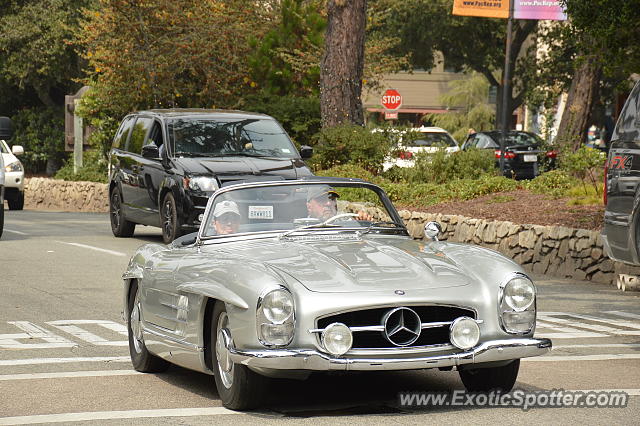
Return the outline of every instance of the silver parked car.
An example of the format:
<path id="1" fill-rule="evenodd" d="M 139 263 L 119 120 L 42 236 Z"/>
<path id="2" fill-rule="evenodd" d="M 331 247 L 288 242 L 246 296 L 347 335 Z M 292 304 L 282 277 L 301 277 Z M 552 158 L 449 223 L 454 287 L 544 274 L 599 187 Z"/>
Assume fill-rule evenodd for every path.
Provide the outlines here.
<path id="1" fill-rule="evenodd" d="M 536 320 L 536 287 L 520 266 L 495 251 L 471 245 L 437 241 L 440 226 L 433 221 L 424 228 L 428 241 L 413 241 L 387 195 L 377 186 L 357 179 L 315 178 L 300 180 L 246 183 L 219 188 L 209 200 L 199 232 L 179 238 L 169 245 L 147 244 L 137 249 L 124 274 L 124 315 L 128 323 L 130 352 L 134 369 L 144 372 L 159 372 L 172 363 L 214 376 L 221 402 L 230 409 L 248 409 L 258 405 L 270 378 L 306 378 L 311 372 L 397 370 L 456 367 L 467 390 L 511 389 L 517 377 L 520 358 L 541 355 L 552 349 L 550 340 L 533 338 Z"/>

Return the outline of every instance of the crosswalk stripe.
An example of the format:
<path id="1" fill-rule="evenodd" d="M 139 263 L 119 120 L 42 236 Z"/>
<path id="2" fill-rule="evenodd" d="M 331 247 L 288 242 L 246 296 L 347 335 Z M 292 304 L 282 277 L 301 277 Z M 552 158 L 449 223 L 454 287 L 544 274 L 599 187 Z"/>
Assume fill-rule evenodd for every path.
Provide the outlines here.
<path id="1" fill-rule="evenodd" d="M 80 357 L 58 358 L 40 358 L 20 359 L 0 360 L 0 366 L 32 365 L 51 364 L 67 363 L 96 362 L 130 362 L 130 356 L 121 356 L 119 357 Z"/>
<path id="2" fill-rule="evenodd" d="M 88 377 L 98 377 L 119 376 L 145 374 L 134 370 L 105 370 L 101 371 L 82 371 L 64 372 L 42 373 L 26 373 L 7 375 L 0 375 L 0 381 L 26 380 L 41 379 L 79 378 Z"/>

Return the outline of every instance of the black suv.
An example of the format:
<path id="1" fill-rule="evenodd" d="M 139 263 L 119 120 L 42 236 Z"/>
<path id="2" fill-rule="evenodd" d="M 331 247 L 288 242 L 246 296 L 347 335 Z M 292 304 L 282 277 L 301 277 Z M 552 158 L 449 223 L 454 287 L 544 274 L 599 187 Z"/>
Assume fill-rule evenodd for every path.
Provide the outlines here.
<path id="1" fill-rule="evenodd" d="M 110 182 L 109 191 L 111 228 L 116 237 L 131 237 L 137 224 L 161 227 L 164 242 L 169 243 L 182 234 L 195 230 L 199 227 L 209 196 L 223 184 L 230 181 L 253 180 L 257 178 L 274 179 L 296 179 L 313 174 L 301 159 L 311 157 L 311 147 L 303 146 L 299 152 L 278 122 L 270 116 L 236 111 L 184 109 L 142 111 L 126 115 L 114 138 L 110 156 Z"/>
<path id="2" fill-rule="evenodd" d="M 605 167 L 605 177 L 604 200 L 606 205 L 603 231 L 602 235 L 605 251 L 612 259 L 640 266 L 640 80 L 635 86 L 626 102 L 620 115 L 610 144 L 608 157 Z"/>

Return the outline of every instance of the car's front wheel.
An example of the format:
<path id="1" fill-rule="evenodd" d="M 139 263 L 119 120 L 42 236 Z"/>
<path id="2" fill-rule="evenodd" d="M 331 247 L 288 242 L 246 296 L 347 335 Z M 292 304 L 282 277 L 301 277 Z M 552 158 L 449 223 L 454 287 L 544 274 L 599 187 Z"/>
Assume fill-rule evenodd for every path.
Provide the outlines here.
<path id="1" fill-rule="evenodd" d="M 148 352 L 143 338 L 142 315 L 140 305 L 140 291 L 137 282 L 133 282 L 130 293 L 128 304 L 128 312 L 129 316 L 128 325 L 128 334 L 129 348 L 132 364 L 135 370 L 142 372 L 161 372 L 167 369 L 169 365 L 168 362 Z"/>
<path id="2" fill-rule="evenodd" d="M 114 188 L 110 196 L 110 219 L 112 232 L 115 237 L 126 238 L 133 236 L 136 224 L 125 219 L 122 204 L 122 197 L 118 188 Z"/>
<path id="3" fill-rule="evenodd" d="M 516 381 L 519 370 L 520 360 L 516 359 L 508 364 L 501 367 L 461 369 L 459 372 L 460 377 L 466 389 L 471 392 L 487 392 L 493 390 L 505 392 L 509 392 L 513 387 Z"/>
<path id="4" fill-rule="evenodd" d="M 20 191 L 17 191 L 12 197 L 8 198 L 7 197 L 8 205 L 10 210 L 23 210 L 24 206 L 24 192 Z"/>
<path id="5" fill-rule="evenodd" d="M 217 390 L 223 405 L 227 408 L 234 410 L 243 410 L 255 408 L 262 402 L 268 382 L 267 378 L 254 372 L 244 365 L 233 363 L 225 344 L 222 330 L 229 330 L 229 320 L 224 302 L 217 301 L 213 311 L 210 341 L 212 345 L 211 354 L 212 358 L 211 362 L 214 372 L 214 376 Z"/>

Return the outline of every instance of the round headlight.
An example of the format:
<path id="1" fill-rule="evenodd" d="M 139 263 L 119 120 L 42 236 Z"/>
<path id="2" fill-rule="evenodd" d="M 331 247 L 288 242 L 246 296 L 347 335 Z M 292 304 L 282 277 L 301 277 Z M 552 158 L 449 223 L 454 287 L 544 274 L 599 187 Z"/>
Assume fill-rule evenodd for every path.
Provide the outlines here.
<path id="1" fill-rule="evenodd" d="M 293 315 L 294 309 L 294 305 L 291 294 L 287 291 L 279 289 L 269 292 L 262 301 L 262 310 L 265 318 L 272 323 L 277 324 L 281 324 L 288 320 Z"/>
<path id="2" fill-rule="evenodd" d="M 469 349 L 475 346 L 478 342 L 480 338 L 480 330 L 476 321 L 468 317 L 459 317 L 451 323 L 450 332 L 450 340 L 453 345 L 461 349 Z"/>
<path id="3" fill-rule="evenodd" d="M 518 312 L 523 311 L 530 307 L 534 301 L 535 297 L 535 288 L 531 281 L 523 277 L 516 277 L 507 283 L 504 289 L 504 300 L 511 309 Z"/>
<path id="4" fill-rule="evenodd" d="M 322 344 L 327 351 L 333 355 L 340 356 L 350 350 L 353 342 L 353 339 L 351 331 L 345 324 L 339 323 L 333 323 L 326 327 L 322 334 Z"/>

